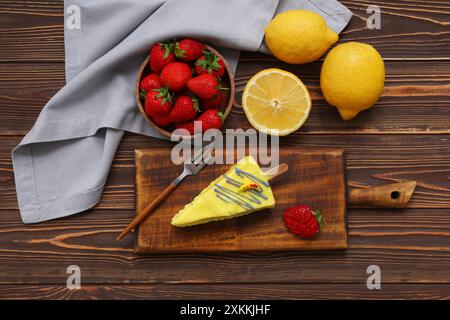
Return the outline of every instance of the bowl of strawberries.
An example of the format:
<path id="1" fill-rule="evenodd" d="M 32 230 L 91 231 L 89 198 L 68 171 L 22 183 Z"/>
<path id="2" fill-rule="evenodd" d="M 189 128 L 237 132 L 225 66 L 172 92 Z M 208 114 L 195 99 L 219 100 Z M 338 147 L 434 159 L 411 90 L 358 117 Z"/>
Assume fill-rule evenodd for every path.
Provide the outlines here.
<path id="1" fill-rule="evenodd" d="M 149 55 L 142 65 L 137 76 L 136 91 L 136 100 L 140 111 L 147 122 L 163 135 L 170 138 L 174 130 L 183 129 L 184 135 L 193 136 L 195 122 L 202 132 L 211 129 L 220 129 L 233 106 L 235 90 L 233 75 L 228 64 L 221 54 L 210 46 L 192 39 L 184 39 L 161 42 L 153 45 Z"/>

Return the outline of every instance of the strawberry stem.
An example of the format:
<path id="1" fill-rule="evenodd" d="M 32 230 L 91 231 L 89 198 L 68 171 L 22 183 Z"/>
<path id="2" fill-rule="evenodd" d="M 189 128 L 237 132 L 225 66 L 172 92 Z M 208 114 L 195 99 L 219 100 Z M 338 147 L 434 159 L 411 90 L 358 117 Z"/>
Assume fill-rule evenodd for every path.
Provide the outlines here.
<path id="1" fill-rule="evenodd" d="M 198 98 L 192 95 L 191 94 L 191 98 L 194 104 L 193 108 L 198 112 L 202 112 L 201 111 Z"/>
<path id="2" fill-rule="evenodd" d="M 175 42 L 174 47 L 174 53 L 177 58 L 181 59 L 186 57 L 186 50 L 181 49 L 179 45 L 179 42 Z"/>
<path id="3" fill-rule="evenodd" d="M 222 85 L 219 85 L 215 88 L 218 90 L 224 91 L 228 91 L 231 90 L 227 87 Z"/>
<path id="4" fill-rule="evenodd" d="M 224 114 L 221 112 L 217 112 L 217 114 L 221 119 L 223 123 L 225 119 L 225 118 Z"/>
<path id="5" fill-rule="evenodd" d="M 172 95 L 167 86 L 157 89 L 153 89 L 153 91 L 155 91 L 159 93 L 156 97 L 158 98 L 162 98 L 162 104 L 164 104 L 167 102 L 173 103 L 172 102 Z"/>
<path id="6" fill-rule="evenodd" d="M 325 222 L 325 220 L 323 214 L 322 215 L 321 210 L 317 209 L 319 210 L 313 211 L 312 211 L 320 227 L 322 228 Z"/>
<path id="7" fill-rule="evenodd" d="M 166 51 L 165 52 L 163 57 L 164 61 L 174 49 L 174 45 L 173 43 L 168 41 L 169 42 L 164 42 L 160 43 L 161 48 Z"/>
<path id="8" fill-rule="evenodd" d="M 221 65 L 219 64 L 220 58 L 216 55 L 208 50 L 204 50 L 202 55 L 206 58 L 202 60 L 197 60 L 196 65 L 200 66 L 201 67 L 201 71 L 203 71 L 206 69 L 208 73 L 212 74 L 213 71 L 219 70 L 221 69 Z"/>

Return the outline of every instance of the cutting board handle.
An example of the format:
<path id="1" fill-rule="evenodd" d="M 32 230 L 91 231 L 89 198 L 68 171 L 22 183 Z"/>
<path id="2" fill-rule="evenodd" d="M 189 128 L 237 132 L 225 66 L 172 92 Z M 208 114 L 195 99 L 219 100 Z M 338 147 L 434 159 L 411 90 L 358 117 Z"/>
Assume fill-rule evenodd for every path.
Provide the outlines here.
<path id="1" fill-rule="evenodd" d="M 396 183 L 373 187 L 365 188 L 358 188 L 352 189 L 349 193 L 348 201 L 351 208 L 402 208 L 407 205 L 416 187 L 416 181 L 406 181 L 404 182 Z"/>

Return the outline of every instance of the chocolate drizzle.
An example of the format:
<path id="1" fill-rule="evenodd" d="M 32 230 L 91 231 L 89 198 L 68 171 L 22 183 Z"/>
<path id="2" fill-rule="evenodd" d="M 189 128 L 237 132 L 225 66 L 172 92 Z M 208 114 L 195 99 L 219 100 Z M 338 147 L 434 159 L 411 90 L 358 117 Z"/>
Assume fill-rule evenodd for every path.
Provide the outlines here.
<path id="1" fill-rule="evenodd" d="M 265 181 L 245 171 L 235 167 L 235 172 L 237 176 L 243 180 L 246 178 L 249 179 L 259 187 L 256 189 L 249 190 L 246 192 L 240 192 L 239 189 L 245 183 L 229 177 L 225 173 L 223 176 L 228 184 L 235 188 L 235 190 L 227 187 L 221 186 L 219 184 L 215 184 L 215 188 L 214 191 L 217 197 L 226 203 L 232 203 L 246 209 L 252 210 L 256 208 L 251 204 L 260 204 L 263 202 L 259 199 L 267 200 L 268 198 L 264 194 L 264 188 L 268 188 L 269 184 Z"/>

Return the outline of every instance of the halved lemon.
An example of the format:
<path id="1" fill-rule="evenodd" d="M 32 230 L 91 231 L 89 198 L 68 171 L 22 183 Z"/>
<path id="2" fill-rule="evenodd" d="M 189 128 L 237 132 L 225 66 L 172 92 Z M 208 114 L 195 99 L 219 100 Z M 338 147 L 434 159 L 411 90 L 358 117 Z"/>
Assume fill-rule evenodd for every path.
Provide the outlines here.
<path id="1" fill-rule="evenodd" d="M 274 68 L 261 71 L 252 77 L 245 87 L 242 98 L 242 105 L 248 119 L 254 128 L 264 133 L 272 135 L 285 136 L 297 130 L 304 124 L 308 117 L 311 109 L 311 99 L 308 90 L 300 79 L 292 73 Z"/>

